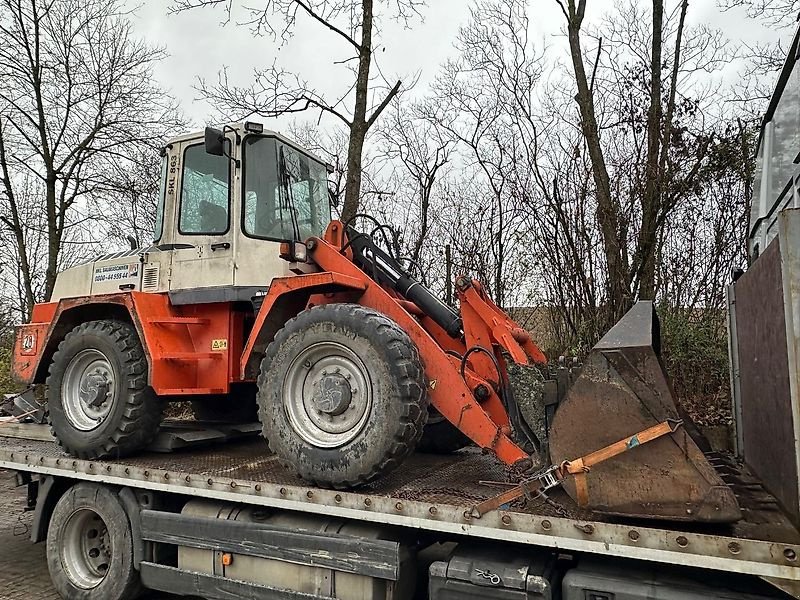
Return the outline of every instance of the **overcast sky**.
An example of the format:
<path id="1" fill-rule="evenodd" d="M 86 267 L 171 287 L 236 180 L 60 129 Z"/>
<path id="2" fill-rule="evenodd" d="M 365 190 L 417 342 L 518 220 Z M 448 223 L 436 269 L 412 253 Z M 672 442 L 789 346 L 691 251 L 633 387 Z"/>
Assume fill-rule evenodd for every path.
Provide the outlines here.
<path id="1" fill-rule="evenodd" d="M 268 37 L 255 37 L 246 26 L 236 26 L 234 22 L 244 18 L 245 14 L 234 15 L 231 23 L 223 27 L 224 13 L 221 9 L 200 9 L 176 15 L 168 15 L 168 0 L 130 0 L 138 6 L 132 18 L 137 32 L 151 43 L 164 46 L 170 57 L 159 65 L 156 74 L 162 85 L 179 99 L 186 114 L 199 127 L 210 119 L 211 107 L 196 99 L 198 95 L 194 88 L 199 76 L 213 81 L 221 69 L 227 65 L 232 80 L 246 84 L 254 67 L 268 66 L 277 60 L 279 65 L 300 73 L 319 90 L 336 91 L 351 83 L 350 72 L 332 62 L 349 57 L 348 48 L 338 37 L 306 19 L 302 20 L 293 39 L 283 47 Z M 409 81 L 419 74 L 419 82 L 414 93 L 422 93 L 445 59 L 454 54 L 453 44 L 458 28 L 468 20 L 470 3 L 462 0 L 428 0 L 428 5 L 423 11 L 424 21 L 416 23 L 409 29 L 391 21 L 385 23 L 378 53 L 378 65 L 387 79 Z M 687 19 L 692 23 L 704 22 L 722 29 L 732 40 L 767 41 L 791 36 L 791 27 L 779 32 L 747 19 L 741 11 L 720 12 L 716 7 L 716 0 L 691 0 Z M 532 39 L 551 47 L 550 60 L 565 58 L 565 42 L 561 33 L 563 18 L 554 0 L 531 0 Z M 590 0 L 589 19 L 596 18 L 614 4 L 609 0 Z M 251 0 L 246 4 L 257 5 L 258 0 Z M 282 122 L 270 127 L 281 129 Z M 651 0 L 641 0 L 646 6 Z"/>

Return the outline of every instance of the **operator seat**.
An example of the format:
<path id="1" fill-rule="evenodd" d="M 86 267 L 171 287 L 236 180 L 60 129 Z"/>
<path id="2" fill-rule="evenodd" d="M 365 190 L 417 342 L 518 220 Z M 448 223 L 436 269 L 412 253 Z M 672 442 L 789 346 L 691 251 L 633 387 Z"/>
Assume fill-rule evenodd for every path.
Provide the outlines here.
<path id="1" fill-rule="evenodd" d="M 201 218 L 201 228 L 203 232 L 212 233 L 224 233 L 228 225 L 228 218 L 227 211 L 222 207 L 216 204 L 201 199 L 199 206 L 199 210 Z"/>

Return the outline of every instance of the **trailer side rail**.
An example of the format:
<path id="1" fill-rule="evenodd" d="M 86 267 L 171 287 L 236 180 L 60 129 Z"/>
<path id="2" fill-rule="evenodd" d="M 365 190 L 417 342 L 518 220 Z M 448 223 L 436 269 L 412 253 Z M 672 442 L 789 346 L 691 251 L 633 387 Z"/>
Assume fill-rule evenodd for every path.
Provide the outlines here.
<path id="1" fill-rule="evenodd" d="M 203 476 L 197 473 L 147 468 L 121 462 L 92 461 L 0 448 L 0 468 L 102 483 L 268 507 L 423 530 L 583 552 L 742 573 L 773 579 L 800 581 L 798 562 L 799 545 L 718 535 L 537 515 L 511 510 L 498 510 L 476 519 L 470 515 L 471 506 L 402 499 L 388 495 L 335 491 L 306 486 L 274 484 L 242 479 Z"/>

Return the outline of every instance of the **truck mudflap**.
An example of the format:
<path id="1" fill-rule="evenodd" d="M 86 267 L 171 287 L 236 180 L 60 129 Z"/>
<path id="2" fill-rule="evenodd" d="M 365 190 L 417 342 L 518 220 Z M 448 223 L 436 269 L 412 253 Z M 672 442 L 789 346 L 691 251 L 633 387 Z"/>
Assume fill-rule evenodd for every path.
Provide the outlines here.
<path id="1" fill-rule="evenodd" d="M 557 465 L 584 456 L 630 436 L 629 450 L 594 466 L 585 473 L 578 491 L 575 478 L 565 477 L 562 484 L 568 494 L 582 506 L 601 513 L 637 518 L 708 522 L 735 522 L 742 517 L 735 495 L 715 471 L 689 433 L 694 427 L 677 427 L 671 432 L 638 447 L 635 434 L 665 422 L 677 422 L 681 420 L 659 356 L 659 323 L 652 302 L 637 303 L 597 344 L 585 362 L 584 368 L 557 409 L 549 434 L 549 447 L 553 464 Z"/>

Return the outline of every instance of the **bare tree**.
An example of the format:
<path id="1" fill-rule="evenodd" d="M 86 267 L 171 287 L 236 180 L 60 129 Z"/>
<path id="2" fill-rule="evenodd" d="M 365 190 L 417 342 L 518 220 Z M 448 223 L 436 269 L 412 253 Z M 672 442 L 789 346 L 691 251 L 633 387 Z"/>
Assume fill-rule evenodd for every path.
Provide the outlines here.
<path id="1" fill-rule="evenodd" d="M 672 34 L 674 38 L 671 55 L 665 54 L 664 41 L 667 31 L 662 0 L 653 0 L 650 13 L 651 21 L 648 34 L 638 36 L 639 43 L 649 37 L 649 47 L 634 46 L 630 28 L 641 22 L 641 16 L 630 13 L 621 28 L 624 40 L 617 40 L 617 45 L 623 44 L 637 67 L 626 76 L 629 86 L 643 85 L 647 100 L 644 116 L 639 106 L 631 106 L 630 118 L 637 130 L 646 131 L 646 143 L 640 156 L 645 167 L 640 185 L 632 190 L 638 203 L 629 214 L 614 190 L 608 162 L 610 150 L 601 139 L 595 85 L 602 86 L 595 80 L 605 40 L 600 36 L 591 77 L 587 73 L 582 35 L 586 4 L 585 0 L 557 0 L 566 21 L 580 117 L 580 125 L 591 162 L 596 189 L 597 215 L 604 242 L 604 253 L 608 270 L 607 295 L 613 318 L 618 318 L 636 297 L 654 299 L 657 293 L 656 268 L 661 229 L 680 195 L 676 189 L 676 164 L 670 155 L 674 152 L 675 120 L 682 74 L 686 73 L 682 53 L 687 45 L 685 26 L 689 0 L 681 1 Z M 695 175 L 708 144 L 700 143 L 692 160 Z M 708 32 L 700 32 L 704 40 L 714 42 L 713 35 Z M 669 75 L 666 81 L 662 74 L 664 64 L 669 65 Z M 699 40 L 693 39 L 690 47 L 696 49 Z M 632 233 L 634 237 L 632 245 L 627 237 Z M 715 56 L 709 63 L 721 60 Z M 615 77 L 617 85 L 621 78 Z"/>
<path id="2" fill-rule="evenodd" d="M 800 0 L 718 0 L 719 6 L 724 10 L 730 10 L 736 8 L 743 8 L 748 18 L 758 19 L 762 19 L 772 26 L 785 27 L 791 26 L 797 19 L 798 11 L 800 11 Z"/>
<path id="3" fill-rule="evenodd" d="M 4 222 L 4 227 L 0 228 L 0 240 L 2 244 L 0 251 L 0 275 L 2 279 L 0 286 L 4 308 L 19 312 L 17 316 L 26 319 L 31 306 L 36 299 L 42 297 L 45 271 L 43 262 L 36 259 L 47 255 L 47 225 L 45 212 L 41 210 L 41 199 L 44 195 L 44 186 L 40 179 L 28 173 L 21 173 L 16 179 L 9 205 L 13 221 L 21 223 L 20 227 L 9 227 Z"/>
<path id="4" fill-rule="evenodd" d="M 515 311 L 515 315 L 549 318 L 549 328 L 536 327 L 541 342 L 555 353 L 587 351 L 637 296 L 658 300 L 671 346 L 670 365 L 709 364 L 709 376 L 703 380 L 683 368 L 678 383 L 684 398 L 697 387 L 700 404 L 707 398 L 716 409 L 725 404 L 724 332 L 719 328 L 723 290 L 732 266 L 741 265 L 747 201 L 752 186 L 754 134 L 753 123 L 741 117 L 741 105 L 720 100 L 733 97 L 717 76 L 733 56 L 722 33 L 703 24 L 687 26 L 689 3 L 682 0 L 648 9 L 635 2 L 621 2 L 594 23 L 573 24 L 585 85 L 576 85 L 576 67 L 570 62 L 567 74 L 528 39 L 528 7 L 521 1 L 475 0 L 470 21 L 459 31 L 455 57 L 445 63 L 421 107 L 429 132 L 408 116 L 412 106 L 392 106 L 375 140 L 391 175 L 381 180 L 396 202 L 378 204 L 413 244 L 420 229 L 416 188 L 435 161 L 439 139 L 453 143 L 446 168 L 438 171 L 427 202 L 427 249 L 422 248 L 419 260 L 434 290 L 443 288 L 442 246 L 451 245 L 454 271 L 479 276 L 499 302 L 509 308 L 525 303 L 538 309 Z M 609 253 L 618 261 L 617 282 L 608 261 Z M 653 29 L 661 35 L 654 48 Z M 586 134 L 594 135 L 594 153 Z"/>
<path id="5" fill-rule="evenodd" d="M 594 344 L 638 293 L 653 298 L 658 295 L 665 235 L 674 209 L 684 201 L 696 203 L 718 117 L 708 110 L 718 89 L 705 86 L 706 76 L 726 63 L 725 40 L 705 26 L 685 29 L 687 3 L 682 1 L 662 24 L 664 42 L 656 70 L 668 73 L 653 79 L 652 27 L 635 4 L 620 5 L 591 37 L 604 40 L 589 52 L 586 87 L 597 128 L 598 153 L 605 165 L 607 207 L 612 206 L 611 255 L 619 258 L 618 298 L 613 297 L 602 216 L 603 189 L 598 188 L 596 163 L 586 141 L 584 111 L 573 109 L 575 90 L 556 68 L 542 85 L 543 56 L 528 41 L 527 8 L 523 3 L 501 3 L 487 0 L 476 2 L 470 23 L 462 28 L 456 45 L 460 55 L 444 64 L 425 114 L 434 126 L 456 142 L 452 166 L 433 203 L 434 240 L 458 230 L 453 246 L 456 262 L 484 277 L 498 300 L 507 304 L 506 290 L 514 290 L 513 298 L 547 303 L 560 347 L 580 350 Z"/>
<path id="6" fill-rule="evenodd" d="M 630 293 L 627 286 L 628 270 L 625 257 L 626 240 L 621 239 L 620 206 L 611 189 L 611 183 L 601 143 L 593 93 L 586 71 L 581 36 L 586 4 L 585 0 L 567 0 L 566 7 L 560 0 L 556 0 L 561 8 L 567 22 L 567 31 L 577 90 L 576 100 L 580 111 L 580 125 L 591 162 L 596 191 L 597 213 L 598 222 L 603 236 L 607 271 L 607 294 L 609 303 L 617 307 L 617 311 L 622 312 L 630 303 Z"/>
<path id="7" fill-rule="evenodd" d="M 535 128 L 529 128 L 531 114 L 516 120 L 515 114 L 531 110 L 534 90 L 542 71 L 542 56 L 528 41 L 527 7 L 523 1 L 503 2 L 487 0 L 474 4 L 469 23 L 460 29 L 456 43 L 459 56 L 446 62 L 432 87 L 432 97 L 426 102 L 425 115 L 443 134 L 453 140 L 462 156 L 477 171 L 466 175 L 474 181 L 449 186 L 453 189 L 470 189 L 474 200 L 470 205 L 464 197 L 452 197 L 459 205 L 454 213 L 464 227 L 480 231 L 481 239 L 457 239 L 454 248 L 467 244 L 464 253 L 457 253 L 481 275 L 497 303 L 502 306 L 511 300 L 508 291 L 513 290 L 516 298 L 522 289 L 516 276 L 518 268 L 525 263 L 516 253 L 526 218 L 519 197 L 514 194 L 519 154 L 535 151 Z M 471 223 L 465 218 L 468 209 L 476 215 Z M 475 189 L 478 182 L 484 187 Z"/>
<path id="8" fill-rule="evenodd" d="M 88 202 L 90 212 L 94 215 L 97 228 L 111 238 L 118 240 L 133 240 L 138 247 L 146 247 L 152 241 L 156 222 L 156 211 L 160 189 L 161 159 L 158 149 L 142 144 L 127 149 L 125 159 L 103 161 L 102 170 L 99 165 L 98 183 Z"/>
<path id="9" fill-rule="evenodd" d="M 408 188 L 408 201 L 400 201 L 404 215 L 403 240 L 407 246 L 408 256 L 412 263 L 419 266 L 425 245 L 429 242 L 435 187 L 454 150 L 452 140 L 445 137 L 439 129 L 422 115 L 422 107 L 414 104 L 404 108 L 399 102 L 394 102 L 379 130 L 377 144 L 382 150 L 384 159 L 391 164 L 399 164 L 402 168 L 399 180 L 398 191 Z"/>
<path id="10" fill-rule="evenodd" d="M 724 11 L 742 11 L 747 19 L 758 21 L 782 34 L 772 41 L 745 42 L 741 44 L 741 57 L 744 63 L 740 68 L 741 82 L 734 90 L 733 100 L 739 105 L 742 119 L 751 120 L 758 120 L 773 91 L 774 76 L 782 67 L 787 57 L 789 33 L 796 25 L 798 13 L 800 9 L 800 0 L 718 0 L 718 6 Z"/>
<path id="11" fill-rule="evenodd" d="M 121 4 L 112 0 L 0 0 L 0 169 L 4 199 L 0 220 L 13 236 L 24 293 L 23 315 L 27 316 L 34 302 L 49 299 L 62 261 L 65 239 L 75 244 L 86 243 L 92 234 L 89 224 L 94 218 L 87 210 L 91 195 L 104 186 L 104 160 L 125 161 L 129 149 L 138 144 L 156 144 L 168 129 L 181 124 L 176 110 L 162 90 L 152 84 L 152 67 L 165 53 L 133 37 L 130 26 L 121 11 Z M 43 231 L 33 231 L 25 215 L 38 212 L 44 215 Z M 37 254 L 30 241 L 43 234 L 47 245 L 43 254 Z M 41 197 L 25 193 L 33 180 L 41 187 Z M 44 264 L 43 285 L 39 289 L 35 265 Z"/>
<path id="12" fill-rule="evenodd" d="M 382 18 L 393 16 L 406 24 L 419 15 L 423 0 L 264 0 L 260 6 L 244 8 L 248 16 L 244 22 L 258 34 L 267 33 L 286 41 L 290 37 L 299 18 L 307 18 L 345 44 L 351 56 L 336 63 L 348 67 L 353 75 L 353 83 L 342 97 L 332 98 L 314 88 L 299 74 L 288 72 L 274 64 L 269 67 L 256 69 L 252 83 L 246 86 L 238 86 L 230 82 L 224 70 L 215 84 L 201 81 L 200 88 L 203 95 L 225 113 L 240 116 L 255 114 L 273 116 L 302 112 L 311 109 L 333 116 L 345 126 L 349 134 L 346 168 L 346 185 L 341 215 L 344 220 L 350 219 L 359 209 L 362 180 L 362 161 L 365 141 L 368 133 L 384 110 L 401 89 L 402 81 L 389 82 L 381 76 L 376 78 L 372 71 Z M 179 11 L 211 6 L 223 6 L 230 17 L 235 0 L 173 0 L 172 10 Z M 280 28 L 274 25 L 275 18 L 282 20 Z"/>

